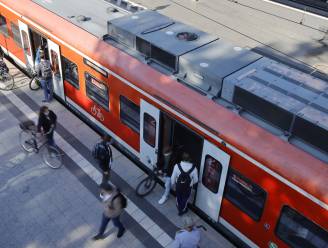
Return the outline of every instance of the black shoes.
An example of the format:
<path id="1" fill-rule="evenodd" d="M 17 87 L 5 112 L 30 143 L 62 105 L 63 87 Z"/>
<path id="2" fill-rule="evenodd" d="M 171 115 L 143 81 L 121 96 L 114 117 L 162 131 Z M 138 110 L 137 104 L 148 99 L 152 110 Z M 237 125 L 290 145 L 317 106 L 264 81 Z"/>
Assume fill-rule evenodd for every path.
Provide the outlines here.
<path id="1" fill-rule="evenodd" d="M 93 240 L 98 240 L 106 238 L 103 236 L 105 235 L 100 234 L 95 235 L 92 239 Z"/>
<path id="2" fill-rule="evenodd" d="M 188 208 L 187 208 L 183 211 L 178 213 L 178 216 L 181 216 L 188 212 Z"/>
<path id="3" fill-rule="evenodd" d="M 117 237 L 117 238 L 121 238 L 124 234 L 126 230 L 124 227 L 123 229 L 118 232 Z"/>

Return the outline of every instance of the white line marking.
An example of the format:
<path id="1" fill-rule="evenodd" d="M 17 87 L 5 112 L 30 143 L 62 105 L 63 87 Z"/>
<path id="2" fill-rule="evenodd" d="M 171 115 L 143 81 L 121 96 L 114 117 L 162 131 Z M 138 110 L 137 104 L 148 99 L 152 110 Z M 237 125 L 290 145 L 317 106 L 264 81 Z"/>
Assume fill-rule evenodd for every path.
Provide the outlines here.
<path id="1" fill-rule="evenodd" d="M 102 176 L 101 173 L 80 154 L 67 142 L 55 131 L 55 140 L 62 144 L 62 148 L 66 147 L 65 148 L 65 153 L 74 155 L 75 156 L 70 158 L 75 162 L 78 160 L 80 161 L 77 165 L 98 184 L 100 184 Z M 157 226 L 161 231 L 165 238 L 162 242 L 166 244 L 168 242 L 173 242 L 172 238 L 166 234 L 164 230 L 162 229 L 154 222 L 140 209 L 128 198 L 128 206 L 125 210 L 128 214 L 140 224 L 139 221 L 135 219 L 135 214 L 132 214 L 136 208 L 138 211 L 143 220 L 147 220 L 150 223 L 155 223 L 151 226 Z M 38 115 L 27 105 L 19 98 L 15 94 L 10 91 L 4 91 L 3 94 L 7 96 L 7 97 L 13 104 L 19 108 L 25 107 L 29 110 L 23 114 L 30 116 L 28 117 L 32 119 L 37 121 Z M 156 241 L 158 237 L 154 237 L 152 233 L 150 233 L 145 229 Z M 83 161 L 83 167 L 80 167 L 80 162 Z M 161 240 L 157 241 L 160 242 Z"/>

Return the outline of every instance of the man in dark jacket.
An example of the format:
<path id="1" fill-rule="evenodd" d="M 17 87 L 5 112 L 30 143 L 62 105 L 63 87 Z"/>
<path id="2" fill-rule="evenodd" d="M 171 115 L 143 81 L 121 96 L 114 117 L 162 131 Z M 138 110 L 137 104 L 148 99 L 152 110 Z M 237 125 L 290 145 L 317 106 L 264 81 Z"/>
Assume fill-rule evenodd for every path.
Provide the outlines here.
<path id="1" fill-rule="evenodd" d="M 40 109 L 39 114 L 39 116 L 37 128 L 38 132 L 43 133 L 41 134 L 46 135 L 47 141 L 49 146 L 55 146 L 54 138 L 53 137 L 56 124 L 57 117 L 53 111 L 49 110 L 50 109 L 46 106 L 42 106 Z"/>
<path id="2" fill-rule="evenodd" d="M 100 196 L 102 199 L 104 211 L 103 212 L 102 220 L 100 228 L 98 234 L 91 239 L 96 240 L 103 239 L 105 238 L 104 233 L 109 222 L 111 220 L 113 221 L 113 225 L 119 229 L 117 235 L 118 238 L 122 237 L 125 231 L 124 227 L 120 221 L 120 216 L 122 213 L 124 208 L 123 207 L 122 198 L 118 197 L 119 191 L 107 183 L 102 183 L 100 186 L 101 191 Z"/>
<path id="3" fill-rule="evenodd" d="M 112 155 L 112 151 L 110 145 L 112 141 L 111 137 L 107 135 L 103 135 L 102 137 L 102 141 L 96 144 L 95 145 L 92 151 L 92 153 L 94 157 L 98 162 L 99 166 L 102 170 L 103 174 L 102 182 L 107 182 L 109 179 L 110 172 L 111 166 L 113 160 Z"/>

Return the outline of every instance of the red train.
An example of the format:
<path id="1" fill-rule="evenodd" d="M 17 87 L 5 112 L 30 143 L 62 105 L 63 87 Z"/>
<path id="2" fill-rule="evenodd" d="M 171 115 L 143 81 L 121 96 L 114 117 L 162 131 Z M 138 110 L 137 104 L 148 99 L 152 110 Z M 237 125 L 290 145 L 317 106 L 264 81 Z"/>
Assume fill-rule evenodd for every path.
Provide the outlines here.
<path id="1" fill-rule="evenodd" d="M 56 97 L 83 118 L 111 135 L 131 157 L 143 163 L 146 168 L 162 159 L 163 151 L 168 147 L 179 147 L 191 154 L 198 168 L 200 180 L 193 203 L 194 207 L 217 228 L 226 231 L 249 247 L 328 247 L 328 140 L 327 82 L 313 77 L 248 50 L 232 46 L 213 36 L 151 11 L 143 10 L 123 0 L 99 1 L 55 0 L 0 0 L 0 44 L 5 53 L 24 69 L 33 66 L 37 47 L 46 43 L 51 61 L 59 61 L 60 75 L 54 82 L 54 90 Z"/>

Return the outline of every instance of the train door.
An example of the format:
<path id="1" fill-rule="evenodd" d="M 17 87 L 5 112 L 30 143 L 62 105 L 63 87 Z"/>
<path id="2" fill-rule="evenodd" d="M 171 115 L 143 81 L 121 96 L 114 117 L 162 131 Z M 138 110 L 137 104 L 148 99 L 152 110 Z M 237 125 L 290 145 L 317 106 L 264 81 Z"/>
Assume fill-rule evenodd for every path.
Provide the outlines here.
<path id="1" fill-rule="evenodd" d="M 53 73 L 53 81 L 54 93 L 63 100 L 65 100 L 64 88 L 63 81 L 62 73 L 61 58 L 60 49 L 59 45 L 48 39 L 48 46 L 49 58 L 54 70 Z"/>
<path id="2" fill-rule="evenodd" d="M 31 39 L 29 29 L 27 25 L 19 20 L 18 21 L 19 27 L 22 45 L 26 59 L 28 68 L 29 67 L 32 68 L 34 67 L 34 58 L 33 53 L 31 47 Z"/>
<path id="3" fill-rule="evenodd" d="M 213 221 L 218 221 L 220 208 L 229 165 L 230 156 L 209 142 L 205 140 L 204 142 L 201 163 L 199 177 L 199 182 L 198 184 L 195 205 L 210 217 Z"/>
<path id="4" fill-rule="evenodd" d="M 152 169 L 152 165 L 156 164 L 158 159 L 158 155 L 159 133 L 159 128 L 160 112 L 157 108 L 145 101 L 141 99 L 140 110 L 140 159 L 148 168 Z"/>

